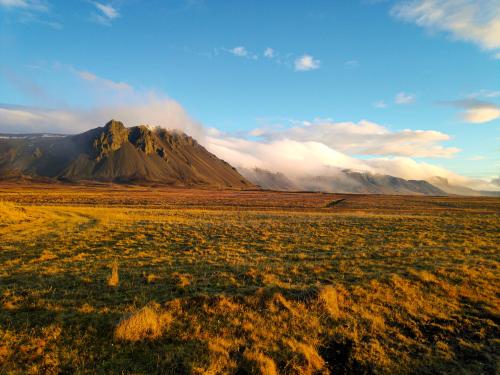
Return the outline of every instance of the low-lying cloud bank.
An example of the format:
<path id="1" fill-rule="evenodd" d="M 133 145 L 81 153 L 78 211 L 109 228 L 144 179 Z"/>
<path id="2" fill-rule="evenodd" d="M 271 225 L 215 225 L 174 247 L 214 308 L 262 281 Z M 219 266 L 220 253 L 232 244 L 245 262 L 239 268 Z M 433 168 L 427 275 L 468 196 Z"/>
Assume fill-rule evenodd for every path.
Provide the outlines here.
<path id="1" fill-rule="evenodd" d="M 205 146 L 212 152 L 235 166 L 249 169 L 258 168 L 274 172 L 280 172 L 293 180 L 300 179 L 306 176 L 333 176 L 338 174 L 339 169 L 348 169 L 353 171 L 389 175 L 406 179 L 431 181 L 437 176 L 447 179 L 449 184 L 467 187 L 478 190 L 499 190 L 494 184 L 488 181 L 468 178 L 457 174 L 438 166 L 423 162 L 418 162 L 408 157 L 388 157 L 365 159 L 356 158 L 336 150 L 320 142 L 312 141 L 300 141 L 285 139 L 266 142 L 261 142 L 229 137 L 207 137 Z"/>
<path id="2" fill-rule="evenodd" d="M 190 118 L 181 105 L 172 99 L 151 95 L 135 105 L 102 107 L 89 110 L 59 110 L 6 106 L 0 106 L 0 133 L 39 133 L 43 132 L 71 134 L 81 132 L 102 125 L 111 118 L 119 119 L 129 126 L 140 124 L 145 124 L 181 130 L 194 137 L 210 151 L 238 168 L 259 168 L 274 172 L 280 172 L 292 179 L 320 176 L 334 176 L 341 169 L 378 174 L 384 174 L 407 179 L 431 180 L 436 176 L 446 178 L 450 184 L 464 186 L 479 190 L 498 190 L 498 186 L 492 182 L 464 177 L 432 164 L 416 161 L 408 156 L 435 156 L 448 157 L 459 150 L 441 146 L 438 142 L 445 141 L 450 137 L 440 132 L 406 130 L 398 132 L 391 132 L 383 126 L 367 121 L 356 123 L 338 123 L 319 121 L 314 124 L 308 123 L 285 130 L 277 131 L 254 130 L 251 134 L 260 136 L 253 140 L 229 135 L 203 126 Z M 382 156 L 365 159 L 355 157 L 348 154 L 373 154 Z"/>

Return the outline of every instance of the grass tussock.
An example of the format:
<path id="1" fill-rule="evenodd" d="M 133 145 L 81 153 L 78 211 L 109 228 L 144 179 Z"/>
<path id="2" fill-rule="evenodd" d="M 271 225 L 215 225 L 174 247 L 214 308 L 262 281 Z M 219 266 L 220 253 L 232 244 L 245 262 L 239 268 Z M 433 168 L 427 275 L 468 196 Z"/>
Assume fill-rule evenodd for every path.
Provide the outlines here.
<path id="1" fill-rule="evenodd" d="M 111 287 L 118 287 L 119 285 L 119 268 L 118 263 L 119 262 L 115 261 L 111 264 L 111 274 L 108 279 L 107 281 L 107 285 Z"/>
<path id="2" fill-rule="evenodd" d="M 0 223 L 6 224 L 9 223 L 11 224 L 27 220 L 29 219 L 29 215 L 23 207 L 18 205 L 11 202 L 5 201 L 0 200 Z"/>
<path id="3" fill-rule="evenodd" d="M 132 341 L 153 340 L 161 337 L 164 332 L 172 322 L 172 317 L 168 312 L 162 311 L 159 305 L 155 304 L 150 304 L 137 311 L 130 314 L 121 319 L 115 329 L 114 334 L 116 340 Z"/>
<path id="4" fill-rule="evenodd" d="M 336 288 L 330 285 L 320 287 L 318 294 L 318 299 L 320 303 L 327 311 L 332 318 L 337 319 L 342 318 L 342 308 L 345 301 L 343 294 L 339 293 Z"/>
<path id="5" fill-rule="evenodd" d="M 251 374 L 274 375 L 278 375 L 278 371 L 275 362 L 270 358 L 261 352 L 257 350 L 252 350 L 246 349 L 243 354 L 242 368 Z"/>

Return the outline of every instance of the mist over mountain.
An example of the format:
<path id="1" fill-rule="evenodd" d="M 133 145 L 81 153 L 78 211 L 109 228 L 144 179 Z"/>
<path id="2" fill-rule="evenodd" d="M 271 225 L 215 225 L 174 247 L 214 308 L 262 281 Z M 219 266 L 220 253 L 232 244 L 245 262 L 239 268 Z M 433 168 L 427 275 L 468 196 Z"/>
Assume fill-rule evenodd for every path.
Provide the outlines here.
<path id="1" fill-rule="evenodd" d="M 393 176 L 367 173 L 356 172 L 347 170 L 339 170 L 329 175 L 314 175 L 291 178 L 280 172 L 276 173 L 261 169 L 257 168 L 253 169 L 238 169 L 247 179 L 264 188 L 269 189 L 285 191 L 300 191 L 298 190 L 343 193 L 379 194 L 422 195 L 431 195 L 438 196 L 447 195 L 447 193 L 426 181 L 422 180 L 407 180 Z"/>

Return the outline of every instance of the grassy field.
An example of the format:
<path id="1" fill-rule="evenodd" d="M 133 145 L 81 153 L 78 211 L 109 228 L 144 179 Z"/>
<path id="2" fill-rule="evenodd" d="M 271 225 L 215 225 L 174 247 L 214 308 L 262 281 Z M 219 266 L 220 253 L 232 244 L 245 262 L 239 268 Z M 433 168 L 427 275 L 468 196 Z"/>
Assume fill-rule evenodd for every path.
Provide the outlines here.
<path id="1" fill-rule="evenodd" d="M 430 374 L 497 374 L 500 370 L 500 300 L 500 198 L 468 198 L 341 195 L 314 193 L 233 192 L 114 186 L 4 185 L 0 185 L 0 373 L 51 373 L 294 374 L 407 373 Z"/>

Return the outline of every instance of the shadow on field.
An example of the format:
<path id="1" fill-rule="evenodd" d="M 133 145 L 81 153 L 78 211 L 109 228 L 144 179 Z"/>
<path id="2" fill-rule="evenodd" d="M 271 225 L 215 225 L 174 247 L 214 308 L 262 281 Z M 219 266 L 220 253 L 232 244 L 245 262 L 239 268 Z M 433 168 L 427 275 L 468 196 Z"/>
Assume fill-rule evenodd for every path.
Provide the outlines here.
<path id="1" fill-rule="evenodd" d="M 390 344 L 402 342 L 391 342 L 385 331 L 375 331 L 361 325 L 362 320 L 352 308 L 353 304 L 361 305 L 367 301 L 351 300 L 342 305 L 341 292 L 337 301 L 342 315 L 332 316 L 323 311 L 318 301 L 321 286 L 302 289 L 273 286 L 259 288 L 239 295 L 236 289 L 233 294 L 215 293 L 192 295 L 172 293 L 167 287 L 162 299 L 158 299 L 158 289 L 143 289 L 144 293 L 139 300 L 134 300 L 137 284 L 130 289 L 124 284 L 116 288 L 108 287 L 101 279 L 84 289 L 69 273 L 50 277 L 30 275 L 30 279 L 2 278 L 3 285 L 10 284 L 12 294 L 0 296 L 1 304 L 13 301 L 11 308 L 0 308 L 0 333 L 10 332 L 7 353 L 1 360 L 17 364 L 19 372 L 26 372 L 36 363 L 42 373 L 68 373 L 85 371 L 111 373 L 157 373 L 190 374 L 202 369 L 207 370 L 221 362 L 238 374 L 256 373 L 245 356 L 258 345 L 259 336 L 253 337 L 254 332 L 244 330 L 245 319 L 255 326 L 252 331 L 263 331 L 270 334 L 261 345 L 266 348 L 275 348 L 266 353 L 280 372 L 293 373 L 288 366 L 304 354 L 288 347 L 285 339 L 302 336 L 304 344 L 314 335 L 317 346 L 310 345 L 315 352 L 302 361 L 313 361 L 316 351 L 323 370 L 336 374 L 367 374 L 380 373 L 382 367 L 370 361 L 364 344 L 372 340 L 386 340 Z M 413 364 L 406 373 L 425 374 L 466 373 L 481 374 L 497 374 L 498 355 L 495 351 L 495 341 L 499 336 L 500 320 L 489 305 L 462 295 L 456 300 L 461 308 L 448 317 L 404 315 L 398 318 L 387 319 L 385 328 L 407 340 L 418 343 L 409 354 Z M 119 320 L 128 315 L 130 306 L 135 303 L 138 309 L 153 300 L 158 300 L 163 308 L 172 311 L 173 321 L 171 329 L 157 339 L 132 342 L 115 339 L 114 332 Z M 359 327 L 356 335 L 346 336 L 351 326 Z M 359 353 L 364 351 L 365 360 L 361 362 Z M 92 304 L 85 312 L 83 302 Z M 242 324 L 234 326 L 234 320 L 243 320 Z M 28 285 L 37 285 L 39 290 L 32 289 Z M 61 333 L 53 334 L 55 328 Z"/>

